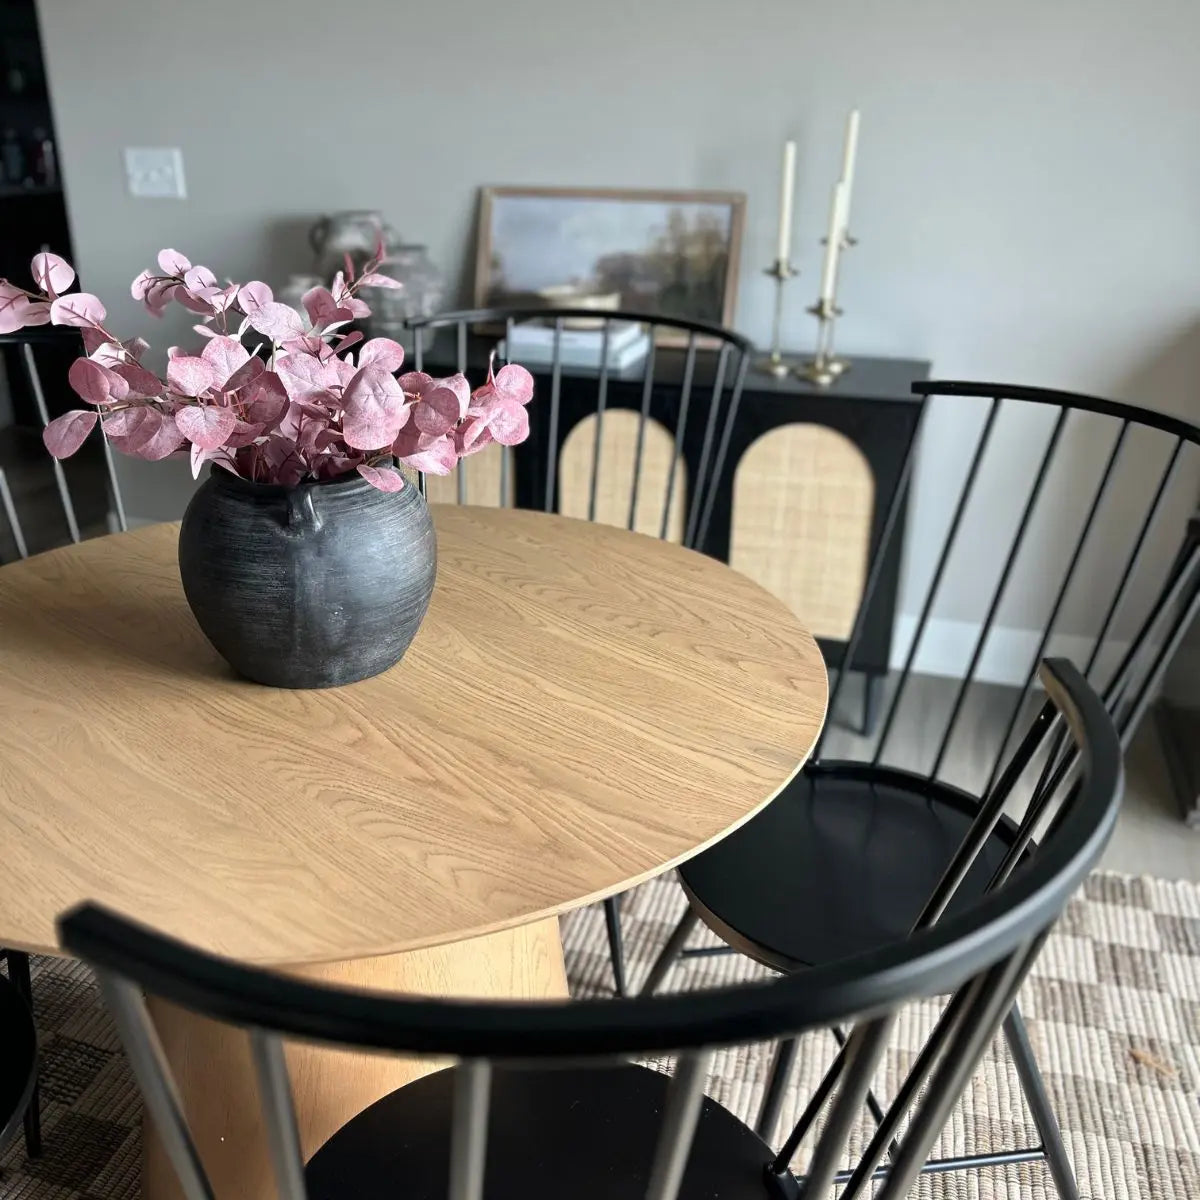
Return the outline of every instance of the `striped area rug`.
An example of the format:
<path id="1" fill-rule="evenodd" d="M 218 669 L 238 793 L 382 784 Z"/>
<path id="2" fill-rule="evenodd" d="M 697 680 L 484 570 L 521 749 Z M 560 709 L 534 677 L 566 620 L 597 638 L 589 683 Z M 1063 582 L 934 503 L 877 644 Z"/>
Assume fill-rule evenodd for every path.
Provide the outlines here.
<path id="1" fill-rule="evenodd" d="M 1022 1003 L 1037 1057 L 1079 1176 L 1081 1200 L 1197 1200 L 1200 1196 L 1200 886 L 1100 873 L 1091 877 L 1052 937 L 1025 988 Z M 0 1200 L 137 1200 L 141 1105 L 113 1031 L 84 968 L 60 960 L 34 961 L 34 985 L 43 1039 L 43 1115 L 45 1155 L 28 1162 L 19 1137 L 0 1159 Z M 1034 1144 L 1036 1136 L 1013 1071 L 999 1045 L 992 1048 L 934 1152 L 941 1156 Z M 1043 1164 L 923 1178 L 912 1194 L 925 1200 L 1056 1200 Z M 684 908 L 682 893 L 671 879 L 662 879 L 638 888 L 623 900 L 623 920 L 635 986 Z M 575 995 L 603 995 L 612 989 L 602 913 L 592 907 L 562 921 L 568 972 Z M 708 1092 L 744 1118 L 756 1113 L 770 1062 L 771 1047 L 756 1045 L 720 1054 Z M 911 1010 L 897 1029 L 875 1088 L 885 1100 L 935 1021 L 939 1006 L 931 1002 Z M 676 968 L 666 987 L 705 987 L 754 977 L 762 971 L 738 956 L 691 958 Z M 780 1123 L 792 1121 L 835 1052 L 831 1035 L 806 1038 Z M 865 1124 L 850 1150 L 862 1145 Z"/>

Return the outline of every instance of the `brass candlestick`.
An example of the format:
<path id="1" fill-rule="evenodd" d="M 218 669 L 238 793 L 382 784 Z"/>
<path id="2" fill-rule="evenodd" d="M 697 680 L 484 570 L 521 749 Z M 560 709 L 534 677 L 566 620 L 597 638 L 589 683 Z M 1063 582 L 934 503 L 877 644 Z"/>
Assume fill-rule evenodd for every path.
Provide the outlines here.
<path id="1" fill-rule="evenodd" d="M 834 354 L 834 340 L 836 320 L 844 311 L 836 304 L 836 284 L 840 276 L 841 252 L 857 244 L 857 240 L 845 232 L 837 245 L 838 257 L 834 272 L 834 297 L 820 299 L 806 310 L 818 318 L 818 331 L 814 355 L 795 369 L 797 376 L 822 387 L 829 386 L 851 367 L 850 361 Z M 822 239 L 822 244 L 827 244 L 828 239 Z"/>
<path id="2" fill-rule="evenodd" d="M 764 273 L 775 280 L 775 294 L 771 348 L 769 356 L 755 361 L 753 368 L 776 378 L 785 378 L 791 369 L 784 363 L 781 351 L 781 323 L 783 302 L 784 284 L 799 273 L 789 262 L 783 259 L 777 259 L 771 266 L 765 269 Z"/>

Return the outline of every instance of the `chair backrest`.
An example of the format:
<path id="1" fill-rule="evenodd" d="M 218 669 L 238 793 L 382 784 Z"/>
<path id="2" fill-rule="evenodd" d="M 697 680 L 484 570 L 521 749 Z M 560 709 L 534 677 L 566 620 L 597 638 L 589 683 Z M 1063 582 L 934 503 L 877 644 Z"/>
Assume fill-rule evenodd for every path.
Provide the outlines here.
<path id="1" fill-rule="evenodd" d="M 40 435 L 51 419 L 56 393 L 65 388 L 70 361 L 84 353 L 81 340 L 74 330 L 34 328 L 0 336 L 0 350 L 10 393 L 33 407 L 27 418 L 0 432 L 0 501 L 16 555 L 21 558 L 70 540 L 78 543 L 96 525 L 96 532 L 109 532 L 107 521 L 111 512 L 122 531 L 128 527 L 111 448 L 99 422 L 81 453 L 67 465 L 47 454 Z M 70 403 L 61 408 L 78 406 L 72 392 Z"/>
<path id="2" fill-rule="evenodd" d="M 1047 653 L 1069 656 L 1098 690 L 1127 743 L 1200 605 L 1200 540 L 1188 519 L 1195 511 L 1200 471 L 1200 428 L 1163 414 L 1080 394 L 988 383 L 920 382 L 912 389 L 924 398 L 921 437 L 912 443 L 896 489 L 877 500 L 888 512 L 851 632 L 843 643 L 824 647 L 830 668 L 839 668 L 830 701 L 831 718 L 815 756 L 902 768 L 985 795 L 995 788 L 1019 724 L 1035 702 L 1036 666 Z M 863 655 L 864 632 L 872 622 L 875 590 L 908 506 L 907 594 L 893 632 L 891 678 Z M 844 711 L 861 671 L 863 687 L 882 686 L 884 699 L 878 724 L 856 737 L 846 732 Z M 1062 769 L 1061 757 L 1052 755 L 1041 785 Z"/>
<path id="3" fill-rule="evenodd" d="M 497 445 L 459 464 L 449 481 L 428 477 L 422 482 L 432 500 L 544 509 L 612 524 L 693 546 L 701 522 L 711 464 L 737 411 L 753 347 L 744 337 L 714 324 L 629 311 L 598 312 L 590 309 L 506 308 L 452 312 L 406 322 L 414 337 L 414 368 L 439 373 L 481 368 L 502 338 L 504 360 L 519 361 L 536 376 L 529 441 L 509 451 Z M 541 333 L 541 344 L 530 345 L 531 328 Z"/>
<path id="4" fill-rule="evenodd" d="M 322 986 L 221 960 L 89 904 L 64 915 L 59 924 L 62 946 L 93 965 L 162 1139 L 190 1198 L 212 1196 L 146 1007 L 143 990 L 194 1012 L 248 1029 L 280 1195 L 290 1200 L 304 1195 L 303 1167 L 281 1038 L 295 1038 L 366 1050 L 458 1059 L 451 1178 L 451 1200 L 481 1200 L 491 1064 L 517 1062 L 543 1067 L 670 1051 L 678 1056 L 645 1193 L 652 1200 L 674 1200 L 686 1165 L 705 1079 L 716 1047 L 852 1023 L 844 1068 L 807 1172 L 804 1196 L 827 1197 L 892 1023 L 906 1001 L 947 992 L 952 998 L 919 1065 L 930 1082 L 913 1115 L 880 1196 L 892 1200 L 904 1196 L 1056 917 L 1102 851 L 1115 821 L 1121 785 L 1120 746 L 1110 719 L 1079 673 L 1064 662 L 1050 662 L 1044 674 L 1049 698 L 1013 770 L 1057 720 L 1063 720 L 1083 765 L 1036 855 L 1026 858 L 978 903 L 923 928 L 911 937 L 844 961 L 772 981 L 736 988 L 614 1001 L 488 1004 L 373 995 Z"/>

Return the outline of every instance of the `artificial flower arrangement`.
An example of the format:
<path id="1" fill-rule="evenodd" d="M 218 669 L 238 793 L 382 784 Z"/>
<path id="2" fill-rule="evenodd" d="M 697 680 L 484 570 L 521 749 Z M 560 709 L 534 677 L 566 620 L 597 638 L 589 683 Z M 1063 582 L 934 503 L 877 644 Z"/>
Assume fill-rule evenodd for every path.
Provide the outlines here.
<path id="1" fill-rule="evenodd" d="M 514 445 L 528 437 L 533 377 L 519 364 L 504 365 L 473 391 L 462 373 L 439 379 L 415 370 L 401 374 L 404 348 L 389 338 L 365 339 L 346 325 L 371 314 L 358 289 L 402 286 L 378 270 L 382 250 L 356 276 L 349 258 L 329 287 L 314 287 L 302 297 L 303 312 L 277 301 L 265 282 L 219 284 L 214 273 L 171 248 L 158 253 L 158 271 L 144 270 L 131 283 L 132 296 L 158 317 L 174 302 L 202 318 L 193 328 L 207 341 L 198 354 L 170 346 L 164 378 L 143 364 L 149 344 L 141 338 L 122 340 L 105 327 L 106 308 L 94 294 L 69 291 L 77 278 L 73 267 L 57 254 L 39 253 L 31 262 L 34 291 L 0 279 L 0 334 L 46 323 L 79 328 L 86 353 L 69 368 L 69 384 L 87 405 L 51 420 L 44 431 L 45 446 L 57 459 L 74 455 L 98 423 L 117 451 L 150 461 L 188 452 L 194 476 L 206 461 L 252 482 L 290 486 L 357 473 L 381 492 L 398 492 L 405 484 L 397 463 L 423 473 L 448 474 L 460 459 L 493 444 Z"/>

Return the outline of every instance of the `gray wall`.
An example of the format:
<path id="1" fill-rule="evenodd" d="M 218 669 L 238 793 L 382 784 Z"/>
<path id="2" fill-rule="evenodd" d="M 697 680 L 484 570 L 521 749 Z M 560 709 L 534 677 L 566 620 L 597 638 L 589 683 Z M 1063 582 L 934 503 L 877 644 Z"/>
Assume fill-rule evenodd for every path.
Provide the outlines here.
<path id="1" fill-rule="evenodd" d="M 500 183 L 732 188 L 750 196 L 737 325 L 756 338 L 767 334 L 769 289 L 759 270 L 773 254 L 779 145 L 787 135 L 799 138 L 798 260 L 805 273 L 791 291 L 790 341 L 805 345 L 828 190 L 837 169 L 845 110 L 861 106 L 863 126 L 853 225 L 861 243 L 845 264 L 843 346 L 851 352 L 930 356 L 939 375 L 1032 382 L 1111 394 L 1195 417 L 1200 376 L 1200 69 L 1200 6 L 1193 0 L 1024 0 L 988 5 L 939 0 L 876 2 L 615 0 L 589 5 L 554 0 L 348 5 L 341 16 L 318 0 L 281 3 L 39 0 L 80 269 L 122 330 L 142 330 L 150 321 L 125 297 L 128 280 L 166 244 L 225 274 L 278 280 L 307 260 L 304 230 L 317 213 L 344 207 L 380 207 L 407 238 L 426 241 L 453 279 L 467 279 L 478 185 Z M 927 436 L 907 571 L 909 594 L 929 570 L 968 423 L 940 408 Z M 981 610 L 979 579 L 996 559 L 987 525 L 1008 509 L 1028 458 L 1030 423 L 1011 422 L 1002 430 L 1009 457 L 988 479 L 965 564 L 972 579 L 947 594 L 940 616 L 971 621 Z M 125 191 L 120 150 L 123 145 L 181 145 L 190 193 L 186 202 L 131 200 Z M 1009 625 L 1033 624 L 1063 538 L 1048 526 L 1031 543 L 1022 579 L 1000 616 Z M 187 481 L 158 466 L 129 471 L 132 510 L 146 517 L 177 516 Z M 1099 444 L 1083 430 L 1050 486 L 1065 507 L 1078 511 Z M 1086 596 L 1068 613 L 1068 628 L 1085 623 Z M 1195 499 L 1195 480 L 1184 479 L 1178 511 Z"/>

